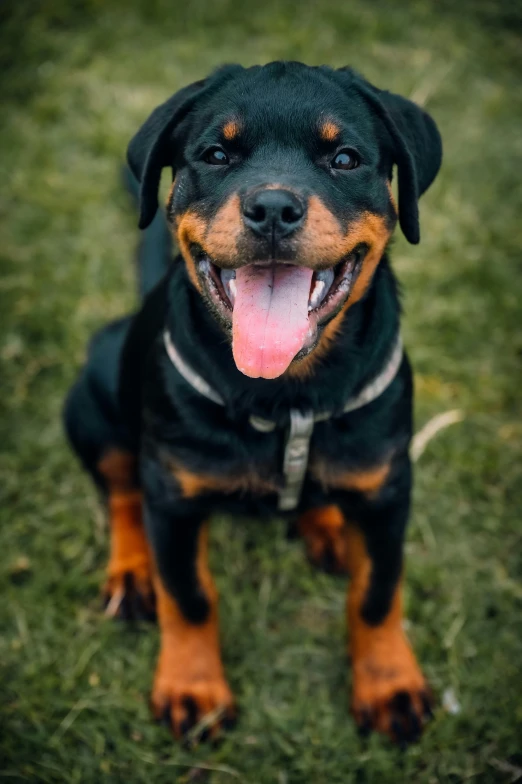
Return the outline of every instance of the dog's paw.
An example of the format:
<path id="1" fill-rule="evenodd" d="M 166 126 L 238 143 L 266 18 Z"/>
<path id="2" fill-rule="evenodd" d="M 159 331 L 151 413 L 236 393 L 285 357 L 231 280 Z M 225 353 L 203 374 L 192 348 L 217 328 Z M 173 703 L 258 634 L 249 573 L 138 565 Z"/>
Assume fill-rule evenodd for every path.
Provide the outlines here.
<path id="1" fill-rule="evenodd" d="M 105 614 L 109 617 L 129 621 L 154 621 L 156 617 L 156 606 L 155 595 L 149 570 L 148 562 L 138 565 L 129 564 L 127 570 L 124 565 L 119 569 L 110 573 L 103 590 L 105 610 Z"/>
<path id="2" fill-rule="evenodd" d="M 310 563 L 315 567 L 329 574 L 342 575 L 348 574 L 348 570 L 345 549 L 344 540 L 341 536 L 337 535 L 331 537 L 323 535 L 314 535 L 305 538 L 305 544 L 307 556 Z"/>
<path id="3" fill-rule="evenodd" d="M 309 561 L 315 566 L 328 573 L 343 575 L 348 573 L 346 528 L 341 512 L 337 507 L 326 507 L 318 509 L 311 510 L 302 515 L 298 522 L 297 527 L 298 532 L 305 542 L 306 553 Z"/>
<path id="4" fill-rule="evenodd" d="M 354 662 L 353 679 L 352 712 L 361 733 L 365 735 L 374 730 L 386 735 L 403 748 L 412 743 L 418 741 L 426 724 L 433 716 L 432 710 L 433 702 L 432 693 L 406 641 L 406 650 L 401 662 L 394 656 L 390 662 L 376 660 L 372 655 Z"/>
<path id="5" fill-rule="evenodd" d="M 194 680 L 172 676 L 159 665 L 155 678 L 151 699 L 151 709 L 156 720 L 162 722 L 170 728 L 175 738 L 192 746 L 210 739 L 214 740 L 225 730 L 232 729 L 236 722 L 237 710 L 230 688 L 223 677 Z"/>

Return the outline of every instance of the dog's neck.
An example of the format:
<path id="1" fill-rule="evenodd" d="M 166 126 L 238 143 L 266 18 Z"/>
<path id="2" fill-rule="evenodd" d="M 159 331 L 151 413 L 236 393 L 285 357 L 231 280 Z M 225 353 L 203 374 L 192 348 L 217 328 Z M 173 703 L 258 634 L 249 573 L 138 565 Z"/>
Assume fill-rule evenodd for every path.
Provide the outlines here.
<path id="1" fill-rule="evenodd" d="M 336 338 L 323 356 L 314 363 L 310 373 L 299 375 L 286 374 L 275 380 L 253 379 L 241 374 L 234 362 L 229 339 L 190 282 L 181 259 L 175 261 L 175 267 L 170 276 L 166 325 L 181 355 L 235 410 L 245 410 L 263 417 L 284 418 L 291 407 L 319 411 L 328 408 L 341 408 L 346 400 L 365 383 L 379 372 L 389 353 L 398 332 L 400 311 L 396 282 L 385 255 L 380 263 L 371 285 L 364 298 L 348 309 Z"/>

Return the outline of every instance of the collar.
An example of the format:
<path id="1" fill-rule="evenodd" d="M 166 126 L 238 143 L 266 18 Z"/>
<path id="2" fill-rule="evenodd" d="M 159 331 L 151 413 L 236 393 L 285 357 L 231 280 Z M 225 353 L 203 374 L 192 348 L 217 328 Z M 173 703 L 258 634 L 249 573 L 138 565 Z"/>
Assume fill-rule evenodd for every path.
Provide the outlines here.
<path id="1" fill-rule="evenodd" d="M 315 423 L 335 418 L 364 407 L 379 397 L 390 385 L 397 375 L 403 356 L 403 346 L 401 337 L 398 333 L 389 356 L 382 369 L 357 395 L 349 398 L 340 412 L 315 412 L 311 410 L 304 412 L 294 408 L 290 408 L 290 425 L 285 447 L 283 463 L 284 486 L 279 493 L 278 510 L 288 511 L 296 508 L 300 500 L 302 488 L 308 464 L 309 446 Z M 163 335 L 164 346 L 168 356 L 178 372 L 190 386 L 203 396 L 220 406 L 225 406 L 225 401 L 219 393 L 183 359 L 173 342 L 169 331 L 165 329 Z M 248 418 L 251 425 L 255 430 L 265 433 L 273 431 L 276 427 L 276 422 L 252 415 Z"/>

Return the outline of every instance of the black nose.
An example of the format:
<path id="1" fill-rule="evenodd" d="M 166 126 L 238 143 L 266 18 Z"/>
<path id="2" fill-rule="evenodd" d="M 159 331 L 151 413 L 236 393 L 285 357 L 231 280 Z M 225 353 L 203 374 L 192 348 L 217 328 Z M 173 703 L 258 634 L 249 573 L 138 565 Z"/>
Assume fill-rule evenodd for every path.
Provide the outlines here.
<path id="1" fill-rule="evenodd" d="M 283 189 L 263 189 L 256 191 L 245 198 L 243 205 L 244 222 L 257 234 L 263 237 L 279 239 L 296 230 L 303 222 L 305 214 L 305 205 L 294 193 Z"/>

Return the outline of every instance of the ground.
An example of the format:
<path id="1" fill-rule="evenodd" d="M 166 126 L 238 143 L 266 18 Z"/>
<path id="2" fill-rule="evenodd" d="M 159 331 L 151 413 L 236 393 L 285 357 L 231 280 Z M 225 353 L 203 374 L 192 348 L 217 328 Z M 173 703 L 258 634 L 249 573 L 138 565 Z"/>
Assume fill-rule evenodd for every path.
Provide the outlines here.
<path id="1" fill-rule="evenodd" d="M 225 0 L 168 3 L 164 0 L 55 1 L 44 4 L 4 2 L 1 12 L 0 245 L 0 553 L 0 779 L 43 782 L 195 782 L 260 784 L 514 782 L 522 777 L 522 642 L 521 441 L 521 166 L 522 162 L 521 19 L 510 5 L 483 0 L 449 3 L 332 0 L 247 4 Z M 404 291 L 404 337 L 416 370 L 416 427 L 442 412 L 459 409 L 464 419 L 437 434 L 417 462 L 413 511 L 407 545 L 406 613 L 409 633 L 439 700 L 434 721 L 420 744 L 402 754 L 382 738 L 359 739 L 347 709 L 343 580 L 319 574 L 304 561 L 301 543 L 286 540 L 282 522 L 215 520 L 211 558 L 220 590 L 224 656 L 230 680 L 242 706 L 240 726 L 217 748 L 180 749 L 149 717 L 147 702 L 158 642 L 156 629 L 129 630 L 104 618 L 99 595 L 108 550 L 104 515 L 92 487 L 66 445 L 60 423 L 62 400 L 84 358 L 86 341 L 96 327 L 134 306 L 136 218 L 118 179 L 128 138 L 157 103 L 223 61 L 262 62 L 280 58 L 353 65 L 378 85 L 399 91 L 426 106 L 438 121 L 445 143 L 445 162 L 440 177 L 421 203 L 422 241 L 415 249 L 398 237 L 393 260 Z"/>

